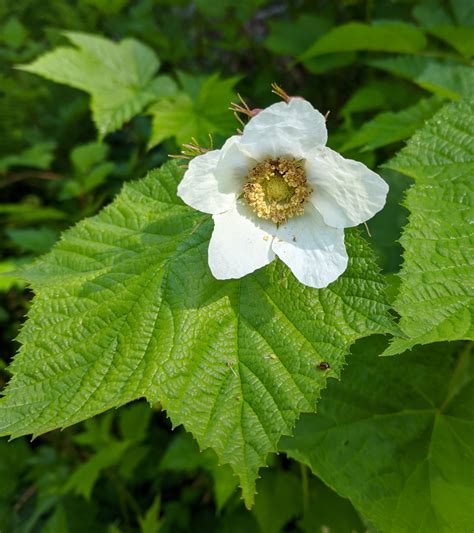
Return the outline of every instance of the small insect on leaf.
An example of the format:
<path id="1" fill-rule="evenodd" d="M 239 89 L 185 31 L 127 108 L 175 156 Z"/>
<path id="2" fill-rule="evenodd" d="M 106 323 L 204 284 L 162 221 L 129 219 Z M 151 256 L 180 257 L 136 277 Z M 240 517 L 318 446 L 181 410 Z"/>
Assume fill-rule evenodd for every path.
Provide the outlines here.
<path id="1" fill-rule="evenodd" d="M 327 362 L 322 362 L 316 367 L 320 370 L 325 371 L 329 369 L 330 368 L 330 364 Z"/>

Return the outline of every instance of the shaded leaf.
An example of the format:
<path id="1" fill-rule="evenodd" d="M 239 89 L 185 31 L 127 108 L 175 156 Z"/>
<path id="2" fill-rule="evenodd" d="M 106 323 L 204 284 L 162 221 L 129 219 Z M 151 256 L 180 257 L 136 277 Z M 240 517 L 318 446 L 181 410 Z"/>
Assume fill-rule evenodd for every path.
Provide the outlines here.
<path id="1" fill-rule="evenodd" d="M 236 491 L 238 484 L 237 478 L 233 475 L 232 470 L 228 465 L 219 466 L 216 454 L 209 449 L 201 452 L 197 444 L 188 433 L 179 433 L 172 441 L 168 447 L 160 463 L 160 470 L 166 471 L 191 472 L 200 468 L 209 472 L 213 479 L 214 483 L 214 492 L 217 510 L 221 510 L 224 505 L 232 494 Z"/>
<path id="2" fill-rule="evenodd" d="M 71 491 L 83 496 L 86 500 L 90 499 L 93 488 L 98 479 L 101 472 L 105 469 L 118 464 L 124 453 L 131 444 L 127 441 L 112 442 L 104 447 L 76 469 L 70 476 L 64 488 L 64 491 Z"/>
<path id="3" fill-rule="evenodd" d="M 262 477 L 257 484 L 257 494 L 255 500 L 255 506 L 252 511 L 256 518 L 262 533 L 274 533 L 282 531 L 284 526 L 292 519 L 296 518 L 302 511 L 302 504 L 301 481 L 293 472 L 269 469 L 262 473 Z"/>
<path id="4" fill-rule="evenodd" d="M 329 19 L 321 16 L 302 14 L 294 20 L 269 20 L 269 24 L 270 32 L 264 43 L 265 47 L 273 53 L 284 55 L 297 56 L 304 52 L 314 41 L 315 37 L 318 37 L 330 30 L 332 23 Z"/>
<path id="5" fill-rule="evenodd" d="M 143 518 L 139 516 L 139 521 L 140 529 L 141 533 L 158 533 L 160 528 L 161 524 L 159 517 L 161 505 L 161 500 L 160 496 L 157 496 L 145 514 Z"/>
<path id="6" fill-rule="evenodd" d="M 430 28 L 430 33 L 446 42 L 468 59 L 474 55 L 474 27 L 466 28 L 468 27 L 460 27 L 444 25 Z"/>
<path id="7" fill-rule="evenodd" d="M 64 212 L 52 207 L 47 207 L 27 202 L 0 204 L 0 220 L 2 219 L 15 224 L 27 224 L 35 222 L 54 220 L 61 220 L 66 219 L 68 215 Z"/>
<path id="8" fill-rule="evenodd" d="M 341 109 L 340 113 L 346 121 L 350 122 L 351 115 L 355 113 L 377 110 L 386 110 L 402 109 L 411 102 L 415 103 L 418 96 L 416 89 L 404 82 L 394 82 L 394 80 L 373 80 L 355 90 L 351 96 Z"/>
<path id="9" fill-rule="evenodd" d="M 17 17 L 13 16 L 0 26 L 0 42 L 4 43 L 8 46 L 14 49 L 19 48 L 24 45 L 28 38 L 29 34 L 28 30 L 21 22 Z"/>
<path id="10" fill-rule="evenodd" d="M 36 144 L 18 154 L 13 154 L 0 159 L 0 172 L 4 172 L 8 169 L 15 166 L 35 168 L 45 170 L 49 168 L 54 157 L 54 150 L 56 147 L 56 142 L 45 142 Z"/>
<path id="11" fill-rule="evenodd" d="M 47 226 L 42 226 L 38 228 L 29 228 L 19 229 L 7 228 L 5 232 L 9 239 L 22 250 L 39 254 L 47 252 L 58 239 L 58 233 Z"/>
<path id="12" fill-rule="evenodd" d="M 406 109 L 395 112 L 387 112 L 376 115 L 373 119 L 363 124 L 361 128 L 341 147 L 341 151 L 345 151 L 361 147 L 365 150 L 373 150 L 411 137 L 418 128 L 422 127 L 427 120 L 433 116 L 443 103 L 443 99 L 435 96 L 429 99 L 422 99 L 416 104 Z"/>
<path id="13" fill-rule="evenodd" d="M 309 465 L 315 473 L 342 496 L 347 498 L 381 531 L 393 533 L 421 533 L 470 531 L 474 522 L 472 499 L 474 487 L 471 465 L 474 458 L 474 424 L 472 407 L 473 381 L 473 365 L 468 348 L 458 344 L 431 345 L 396 358 L 379 357 L 387 342 L 371 338 L 359 343 L 351 356 L 351 363 L 344 372 L 340 383 L 331 383 L 323 394 L 316 415 L 304 415 L 297 425 L 293 438 L 284 438 L 280 447 L 292 457 Z"/>
<path id="14" fill-rule="evenodd" d="M 474 69 L 470 67 L 452 62 L 446 61 L 441 61 L 426 57 L 399 56 L 397 57 L 371 60 L 367 63 L 374 67 L 385 70 L 393 74 L 410 80 L 424 89 L 449 99 L 457 100 L 463 97 L 470 97 L 474 91 Z"/>
<path id="15" fill-rule="evenodd" d="M 455 18 L 458 25 L 463 26 L 467 26 L 474 27 L 474 6 L 470 0 L 449 0 L 449 3 Z"/>
<path id="16" fill-rule="evenodd" d="M 351 503 L 346 499 L 339 496 L 315 477 L 311 476 L 309 483 L 309 496 L 308 507 L 305 512 L 302 519 L 298 521 L 298 524 L 305 533 L 368 533 L 367 529 L 362 523 L 360 518 Z"/>

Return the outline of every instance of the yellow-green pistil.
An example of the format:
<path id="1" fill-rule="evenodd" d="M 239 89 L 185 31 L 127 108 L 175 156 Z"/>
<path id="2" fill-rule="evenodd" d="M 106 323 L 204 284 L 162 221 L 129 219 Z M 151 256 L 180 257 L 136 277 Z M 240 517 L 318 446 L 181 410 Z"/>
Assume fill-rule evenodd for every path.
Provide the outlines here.
<path id="1" fill-rule="evenodd" d="M 305 201 L 312 192 L 308 184 L 302 163 L 293 159 L 284 157 L 266 159 L 251 169 L 246 177 L 246 182 L 243 188 L 243 195 L 249 205 L 258 217 L 269 220 L 277 224 L 285 223 L 289 218 L 303 214 Z"/>

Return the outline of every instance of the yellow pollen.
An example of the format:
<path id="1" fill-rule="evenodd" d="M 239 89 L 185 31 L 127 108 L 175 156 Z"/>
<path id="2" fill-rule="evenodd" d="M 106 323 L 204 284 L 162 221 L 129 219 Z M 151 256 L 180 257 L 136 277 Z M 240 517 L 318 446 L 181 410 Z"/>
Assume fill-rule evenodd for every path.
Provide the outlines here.
<path id="1" fill-rule="evenodd" d="M 278 225 L 286 222 L 289 218 L 303 214 L 305 202 L 312 191 L 308 185 L 303 166 L 300 161 L 285 157 L 264 159 L 249 171 L 243 189 L 243 195 L 249 205 L 258 217 L 269 220 Z"/>

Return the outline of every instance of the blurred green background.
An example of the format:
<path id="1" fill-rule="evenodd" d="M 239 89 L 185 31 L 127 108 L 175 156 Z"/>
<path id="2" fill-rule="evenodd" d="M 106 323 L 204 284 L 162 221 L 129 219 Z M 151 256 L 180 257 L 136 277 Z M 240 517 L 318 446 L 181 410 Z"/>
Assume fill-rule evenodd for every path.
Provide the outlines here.
<path id="1" fill-rule="evenodd" d="M 139 178 L 180 150 L 180 145 L 194 137 L 206 146 L 211 133 L 216 148 L 240 126 L 228 108 L 240 93 L 251 107 L 263 107 L 279 99 L 270 90 L 274 81 L 290 94 L 303 96 L 328 117 L 329 145 L 349 158 L 359 159 L 382 174 L 391 187 L 387 208 L 369 223 L 370 239 L 393 291 L 402 253 L 397 241 L 408 214 L 401 205 L 409 179 L 382 166 L 443 103 L 473 92 L 472 70 L 474 11 L 472 1 L 349 0 L 345 1 L 185 0 L 14 0 L 0 0 L 0 274 L 0 390 L 10 378 L 6 367 L 17 349 L 15 340 L 32 296 L 14 271 L 50 249 L 63 230 L 109 203 L 125 181 Z M 243 507 L 235 479 L 227 467 L 219 467 L 212 451 L 199 452 L 193 439 L 181 429 L 174 430 L 159 406 L 137 402 L 61 432 L 56 431 L 33 440 L 0 441 L 0 532 L 166 531 L 273 532 L 284 531 L 341 532 L 373 530 L 346 500 L 339 497 L 300 465 L 282 455 L 273 457 L 258 483 L 256 505 L 249 513 Z M 100 136 L 92 119 L 89 94 L 15 68 L 59 46 L 70 46 L 64 30 L 97 34 L 115 41 L 131 37 L 147 45 L 161 62 L 159 73 L 168 77 L 173 90 L 154 97 L 117 130 Z"/>

